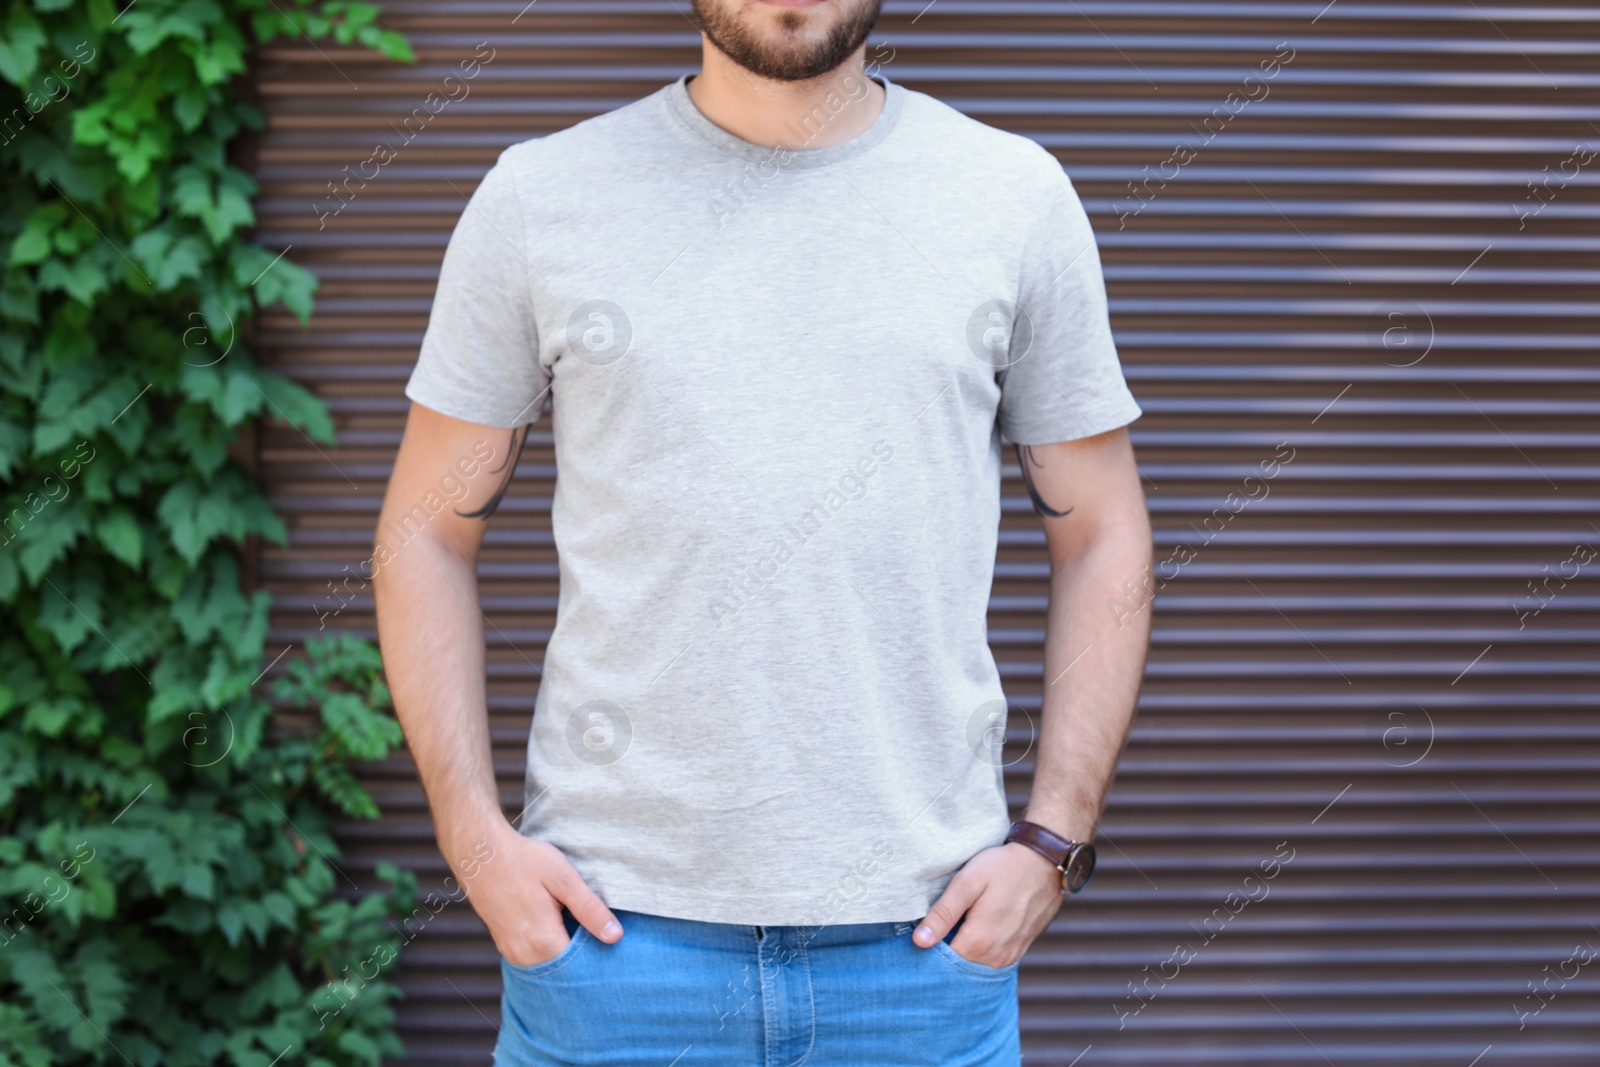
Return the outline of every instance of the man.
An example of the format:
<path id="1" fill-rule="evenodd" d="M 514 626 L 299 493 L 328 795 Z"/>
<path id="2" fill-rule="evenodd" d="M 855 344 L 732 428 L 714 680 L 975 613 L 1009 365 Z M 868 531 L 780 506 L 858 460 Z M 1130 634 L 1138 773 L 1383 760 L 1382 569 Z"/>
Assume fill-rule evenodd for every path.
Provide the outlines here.
<path id="1" fill-rule="evenodd" d="M 380 523 L 376 584 L 382 647 L 397 709 L 431 804 L 440 846 L 505 959 L 498 1064 L 1017 1064 L 1016 963 L 1092 867 L 1090 839 L 1132 715 L 1146 647 L 1148 615 L 1108 609 L 1150 565 L 1150 530 L 1125 426 L 1140 414 L 1117 365 L 1093 235 L 1073 186 L 1048 152 L 867 71 L 865 42 L 880 5 L 866 0 L 699 0 L 704 68 L 631 105 L 505 151 L 478 187 L 451 238 L 409 396 L 413 403 Z M 515 829 L 502 814 L 491 765 L 475 562 L 485 523 L 508 488 L 527 428 L 549 396 L 558 471 L 551 521 L 560 560 L 560 597 L 531 726 L 524 813 Z M 985 630 L 997 539 L 1002 438 L 1013 443 L 1046 534 L 1052 573 L 1034 790 L 1023 823 L 1009 827 L 999 751 L 1006 705 Z"/>

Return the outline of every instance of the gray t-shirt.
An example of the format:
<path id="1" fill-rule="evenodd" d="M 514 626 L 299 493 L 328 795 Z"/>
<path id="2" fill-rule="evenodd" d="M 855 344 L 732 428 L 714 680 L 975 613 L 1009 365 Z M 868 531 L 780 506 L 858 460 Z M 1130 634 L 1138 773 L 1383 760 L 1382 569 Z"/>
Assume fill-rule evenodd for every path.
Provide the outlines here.
<path id="1" fill-rule="evenodd" d="M 997 542 L 1002 439 L 1027 444 L 1072 440 L 1121 427 L 1140 415 L 1118 366 L 1094 236 L 1073 185 L 1045 149 L 880 77 L 888 96 L 876 124 L 842 145 L 786 151 L 758 147 L 715 126 L 696 109 L 682 79 L 624 108 L 505 150 L 474 193 L 451 238 L 408 398 L 453 417 L 500 428 L 528 423 L 551 397 L 557 476 L 551 521 L 560 561 L 560 596 L 530 733 L 524 833 L 555 844 L 610 907 L 706 921 L 803 925 L 918 919 L 972 854 L 1002 841 L 1009 823 L 998 750 L 1006 705 L 985 627 Z"/>

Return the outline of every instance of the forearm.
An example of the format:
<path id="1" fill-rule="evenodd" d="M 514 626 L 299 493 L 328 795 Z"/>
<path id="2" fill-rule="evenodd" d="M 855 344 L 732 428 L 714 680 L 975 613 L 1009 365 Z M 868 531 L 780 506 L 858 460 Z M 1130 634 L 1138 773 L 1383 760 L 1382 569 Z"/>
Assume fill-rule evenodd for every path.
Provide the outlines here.
<path id="1" fill-rule="evenodd" d="M 379 568 L 375 581 L 378 628 L 386 672 L 398 716 L 430 805 L 441 850 L 452 865 L 475 852 L 486 833 L 505 824 L 494 779 L 485 692 L 484 637 L 474 562 L 422 536 L 404 546 L 389 563 Z"/>
<path id="2" fill-rule="evenodd" d="M 1125 523 L 1093 540 L 1072 558 L 1053 565 L 1045 644 L 1043 697 L 1034 783 L 1026 817 L 1072 839 L 1085 842 L 1091 838 L 1127 736 L 1140 687 L 1149 638 L 1149 612 L 1121 619 L 1105 608 L 1129 582 L 1136 583 L 1152 562 L 1148 521 Z"/>

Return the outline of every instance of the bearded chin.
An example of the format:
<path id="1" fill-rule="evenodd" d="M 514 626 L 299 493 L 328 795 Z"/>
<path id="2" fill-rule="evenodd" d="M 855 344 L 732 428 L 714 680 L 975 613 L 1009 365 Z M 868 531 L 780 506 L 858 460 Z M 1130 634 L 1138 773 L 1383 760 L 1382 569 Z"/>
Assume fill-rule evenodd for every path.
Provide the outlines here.
<path id="1" fill-rule="evenodd" d="M 799 44 L 792 38 L 807 21 L 798 12 L 782 12 L 778 24 L 783 32 L 780 43 L 771 43 L 752 33 L 745 22 L 713 0 L 693 0 L 692 6 L 700 29 L 718 50 L 739 66 L 758 76 L 778 81 L 795 82 L 817 78 L 838 68 L 863 45 L 879 17 L 881 2 L 866 4 L 837 23 L 820 42 Z"/>

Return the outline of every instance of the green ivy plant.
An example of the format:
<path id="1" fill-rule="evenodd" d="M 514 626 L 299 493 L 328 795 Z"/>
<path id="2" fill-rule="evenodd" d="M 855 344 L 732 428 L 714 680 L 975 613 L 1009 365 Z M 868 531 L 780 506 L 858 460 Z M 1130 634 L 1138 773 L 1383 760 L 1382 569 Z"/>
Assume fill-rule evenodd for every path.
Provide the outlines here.
<path id="1" fill-rule="evenodd" d="M 241 88 L 252 47 L 276 38 L 328 40 L 411 61 L 405 40 L 377 26 L 375 5 L 324 0 L 14 0 L 0 10 L 0 254 L 7 256 L 0 309 L 0 1067 L 372 1064 L 404 1052 L 393 1032 L 395 918 L 413 911 L 416 885 L 408 873 L 380 865 L 386 888 L 361 892 L 339 866 L 335 821 L 377 816 L 350 763 L 384 757 L 400 743 L 375 649 L 350 635 L 311 641 L 263 693 L 269 596 L 242 590 L 239 557 L 252 538 L 283 542 L 286 530 L 230 448 L 248 420 L 281 419 L 324 444 L 334 441 L 329 414 L 311 393 L 253 361 L 240 332 L 256 308 L 280 303 L 306 322 L 316 279 L 252 239 L 254 179 L 227 158 L 234 137 L 263 123 Z"/>

